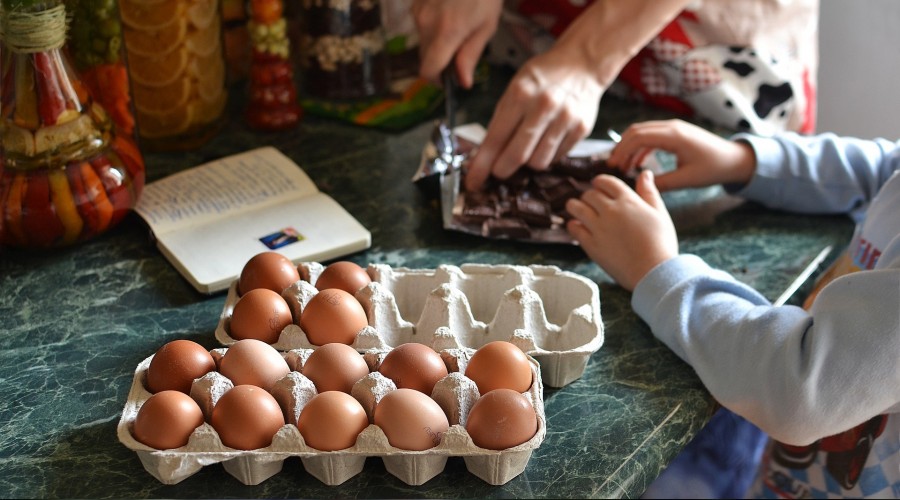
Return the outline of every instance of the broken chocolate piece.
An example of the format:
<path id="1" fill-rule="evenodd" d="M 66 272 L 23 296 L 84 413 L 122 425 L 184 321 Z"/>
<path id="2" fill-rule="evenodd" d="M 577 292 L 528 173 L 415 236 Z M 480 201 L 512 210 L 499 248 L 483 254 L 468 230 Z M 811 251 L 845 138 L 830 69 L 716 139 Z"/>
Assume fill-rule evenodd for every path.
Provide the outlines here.
<path id="1" fill-rule="evenodd" d="M 572 179 L 567 177 L 560 177 L 559 182 L 553 185 L 549 185 L 545 188 L 540 188 L 540 192 L 544 199 L 548 201 L 552 210 L 557 212 L 563 210 L 568 199 L 579 197 L 584 190 Z"/>
<path id="2" fill-rule="evenodd" d="M 552 169 L 564 175 L 570 176 L 580 180 L 589 180 L 594 177 L 600 170 L 598 163 L 602 162 L 604 168 L 605 166 L 605 161 L 600 159 L 596 159 L 589 157 L 566 157 L 550 165 Z"/>
<path id="3" fill-rule="evenodd" d="M 509 218 L 498 218 L 485 220 L 482 227 L 482 234 L 487 237 L 517 239 L 528 239 L 531 235 L 531 231 L 528 225 L 523 221 L 519 219 Z"/>
<path id="4" fill-rule="evenodd" d="M 633 187 L 633 180 L 626 178 L 619 170 L 609 167 L 604 159 L 597 156 L 569 157 L 552 163 L 548 170 L 538 171 L 525 167 L 519 169 L 510 178 L 503 180 L 491 176 L 486 182 L 482 191 L 460 193 L 457 206 L 454 210 L 454 223 L 465 226 L 467 231 L 478 232 L 483 236 L 525 240 L 536 238 L 542 241 L 566 241 L 571 238 L 566 232 L 565 223 L 573 217 L 565 209 L 567 201 L 572 198 L 577 198 L 591 188 L 591 180 L 598 174 L 610 174 L 623 179 Z"/>
<path id="5" fill-rule="evenodd" d="M 525 195 L 519 195 L 513 200 L 512 207 L 512 214 L 528 223 L 530 226 L 545 228 L 552 226 L 550 205 L 547 202 L 540 199 L 531 198 Z"/>

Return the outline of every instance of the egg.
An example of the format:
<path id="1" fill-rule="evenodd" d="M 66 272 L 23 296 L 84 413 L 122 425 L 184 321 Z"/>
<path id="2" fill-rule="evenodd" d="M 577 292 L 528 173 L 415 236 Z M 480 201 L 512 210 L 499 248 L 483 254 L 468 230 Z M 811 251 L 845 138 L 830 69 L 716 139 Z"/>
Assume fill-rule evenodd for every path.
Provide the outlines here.
<path id="1" fill-rule="evenodd" d="M 448 374 L 447 367 L 439 354 L 426 345 L 417 343 L 406 343 L 398 346 L 390 351 L 379 366 L 379 372 L 394 382 L 398 388 L 406 388 L 416 390 L 430 396 L 436 383 Z"/>
<path id="2" fill-rule="evenodd" d="M 271 444 L 274 436 L 285 423 L 282 410 L 273 396 L 263 389 L 252 385 L 237 385 L 224 393 L 213 408 L 210 422 L 225 446 L 241 450 L 252 450 L 266 447 Z"/>
<path id="3" fill-rule="evenodd" d="M 536 412 L 529 399 L 522 394 L 514 390 L 502 388 L 493 390 L 482 395 L 475 403 L 469 411 L 465 427 L 476 446 L 492 450 L 504 450 L 525 443 L 536 434 L 538 424 Z"/>
<path id="4" fill-rule="evenodd" d="M 371 279 L 365 270 L 355 263 L 348 261 L 339 261 L 331 264 L 326 267 L 319 276 L 316 281 L 315 286 L 318 290 L 333 288 L 341 289 L 353 295 L 362 288 L 371 283 Z"/>
<path id="5" fill-rule="evenodd" d="M 285 289 L 300 279 L 299 272 L 290 259 L 277 252 L 269 251 L 260 253 L 249 259 L 242 269 L 238 282 L 238 292 L 242 295 L 253 289 L 262 288 L 268 289 L 280 294 Z"/>
<path id="6" fill-rule="evenodd" d="M 219 372 L 232 381 L 233 385 L 253 385 L 268 390 L 280 379 L 287 375 L 291 371 L 285 359 L 277 350 L 267 343 L 254 339 L 244 339 L 236 342 L 228 348 L 220 363 Z"/>
<path id="7" fill-rule="evenodd" d="M 485 394 L 495 389 L 506 388 L 522 393 L 527 391 L 531 387 L 533 377 L 532 366 L 526 354 L 514 344 L 504 341 L 493 341 L 482 346 L 473 354 L 465 369 L 465 375 L 475 382 L 481 394 Z"/>
<path id="8" fill-rule="evenodd" d="M 307 445 L 317 450 L 324 451 L 332 451 L 341 450 L 352 447 L 356 442 L 358 436 L 369 424 L 368 418 L 365 411 L 359 402 L 348 394 L 338 391 L 325 391 L 314 396 L 302 409 L 298 419 L 297 426 Z"/>
<path id="9" fill-rule="evenodd" d="M 265 288 L 257 288 L 247 292 L 238 299 L 234 306 L 228 326 L 230 336 L 236 340 L 247 339 L 256 339 L 271 344 L 276 343 L 283 329 L 294 322 L 291 310 L 287 302 L 280 294 Z"/>
<path id="10" fill-rule="evenodd" d="M 322 393 L 328 391 L 341 391 L 349 394 L 354 384 L 369 373 L 368 366 L 362 355 L 348 345 L 339 343 L 330 343 L 317 348 L 308 358 L 302 367 L 301 373 L 313 382 L 318 392 Z"/>
<path id="11" fill-rule="evenodd" d="M 194 380 L 208 373 L 216 370 L 216 365 L 211 353 L 199 344 L 189 340 L 175 340 L 165 344 L 157 350 L 150 362 L 146 374 L 146 386 L 150 392 L 155 393 L 166 390 L 174 390 L 189 394 Z"/>
<path id="12" fill-rule="evenodd" d="M 309 300 L 301 314 L 299 325 L 306 334 L 307 338 L 311 344 L 319 346 L 331 343 L 353 344 L 358 333 L 368 325 L 368 320 L 364 309 L 354 296 L 340 289 L 326 289 L 320 291 Z"/>
<path id="13" fill-rule="evenodd" d="M 391 446 L 405 450 L 420 451 L 432 448 L 440 444 L 442 437 L 449 428 L 449 423 L 447 417 L 439 405 L 430 397 L 419 391 L 401 388 L 387 393 L 377 404 L 374 411 L 374 423 L 382 429 Z"/>
<path id="14" fill-rule="evenodd" d="M 182 392 L 174 390 L 163 390 L 149 397 L 140 408 L 134 422 L 133 433 L 136 440 L 152 448 L 160 450 L 179 448 L 187 444 L 190 436 L 195 429 L 204 423 L 203 413 L 198 404 L 189 396 Z"/>

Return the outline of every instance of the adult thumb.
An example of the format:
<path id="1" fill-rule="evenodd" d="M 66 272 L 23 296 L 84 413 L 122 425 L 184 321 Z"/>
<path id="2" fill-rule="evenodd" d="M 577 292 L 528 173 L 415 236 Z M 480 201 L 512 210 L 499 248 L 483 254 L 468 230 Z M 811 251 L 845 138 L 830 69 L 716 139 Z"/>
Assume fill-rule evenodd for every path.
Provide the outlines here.
<path id="1" fill-rule="evenodd" d="M 665 209 L 665 204 L 654 181 L 654 175 L 652 171 L 648 169 L 644 169 L 639 175 L 635 187 L 637 193 L 643 200 L 656 209 Z"/>

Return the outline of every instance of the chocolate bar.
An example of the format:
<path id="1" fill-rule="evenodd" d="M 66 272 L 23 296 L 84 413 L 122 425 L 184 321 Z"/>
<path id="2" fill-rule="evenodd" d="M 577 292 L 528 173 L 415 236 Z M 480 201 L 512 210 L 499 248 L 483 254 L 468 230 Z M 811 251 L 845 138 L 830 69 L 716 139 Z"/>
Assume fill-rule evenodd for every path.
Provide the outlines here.
<path id="1" fill-rule="evenodd" d="M 598 174 L 610 174 L 621 178 L 633 187 L 633 181 L 624 177 L 620 171 L 609 167 L 604 159 L 597 157 L 568 157 L 553 163 L 547 171 L 535 171 L 529 168 L 521 168 L 513 175 L 505 180 L 490 178 L 481 191 L 471 192 L 461 191 L 453 213 L 455 225 L 464 226 L 487 237 L 542 241 L 572 241 L 565 228 L 565 223 L 573 217 L 564 209 L 568 200 L 579 196 L 591 187 L 590 181 Z"/>

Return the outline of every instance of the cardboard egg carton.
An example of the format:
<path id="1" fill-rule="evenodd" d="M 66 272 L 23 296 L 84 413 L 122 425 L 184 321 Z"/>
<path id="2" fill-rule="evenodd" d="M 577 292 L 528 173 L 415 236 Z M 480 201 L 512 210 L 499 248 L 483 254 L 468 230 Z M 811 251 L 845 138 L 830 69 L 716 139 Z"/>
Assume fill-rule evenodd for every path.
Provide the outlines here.
<path id="1" fill-rule="evenodd" d="M 445 349 L 477 348 L 491 341 L 504 340 L 513 343 L 539 362 L 544 383 L 552 387 L 562 387 L 582 376 L 589 357 L 603 345 L 603 332 L 598 287 L 590 279 L 552 266 L 528 266 L 465 264 L 461 266 L 442 265 L 434 269 L 393 268 L 382 264 L 370 264 L 366 270 L 373 282 L 354 294 L 365 309 L 369 325 L 359 332 L 352 346 L 361 352 L 371 349 L 386 349 L 410 342 L 427 344 L 437 351 Z M 292 310 L 296 322 L 308 302 L 317 292 L 314 285 L 325 266 L 313 262 L 299 264 L 302 279 L 282 292 Z M 216 338 L 225 346 L 236 342 L 229 334 L 230 316 L 238 299 L 237 284 L 233 283 L 229 290 L 216 332 Z M 300 327 L 293 324 L 286 327 L 273 347 L 281 351 L 314 348 Z"/>
<path id="2" fill-rule="evenodd" d="M 282 408 L 287 422 L 276 434 L 270 446 L 250 451 L 232 449 L 223 444 L 214 428 L 209 423 L 212 409 L 220 397 L 234 384 L 219 372 L 210 372 L 193 382 L 191 396 L 203 410 L 206 421 L 193 432 L 185 446 L 170 450 L 156 450 L 137 441 L 133 434 L 134 421 L 142 404 L 152 395 L 145 387 L 146 373 L 153 356 L 148 357 L 137 366 L 132 386 L 117 429 L 119 441 L 137 453 L 145 469 L 164 484 L 175 484 L 196 473 L 205 466 L 220 463 L 227 472 L 246 485 L 259 484 L 282 470 L 286 457 L 299 457 L 305 470 L 327 485 L 338 485 L 361 472 L 367 457 L 380 457 L 389 473 L 410 485 L 421 485 L 442 472 L 450 456 L 462 456 L 469 471 L 489 484 L 502 485 L 524 471 L 532 453 L 544 440 L 546 428 L 542 383 L 537 363 L 532 357 L 533 384 L 524 394 L 534 407 L 538 423 L 537 433 L 529 440 L 517 446 L 499 451 L 480 448 L 474 444 L 465 427 L 468 412 L 480 396 L 474 382 L 463 375 L 466 364 L 475 350 L 464 348 L 439 352 L 450 373 L 437 383 L 432 395 L 447 415 L 450 427 L 436 447 L 422 451 L 409 451 L 392 447 L 381 428 L 373 424 L 374 407 L 381 398 L 396 388 L 394 382 L 379 373 L 378 368 L 389 350 L 372 349 L 363 354 L 371 373 L 356 382 L 351 393 L 365 408 L 370 423 L 358 437 L 354 447 L 338 451 L 321 451 L 308 447 L 295 424 L 306 403 L 316 395 L 314 383 L 300 372 L 312 349 L 297 349 L 282 353 L 292 371 L 276 383 L 271 392 Z M 217 361 L 228 349 L 223 348 L 212 351 Z"/>

